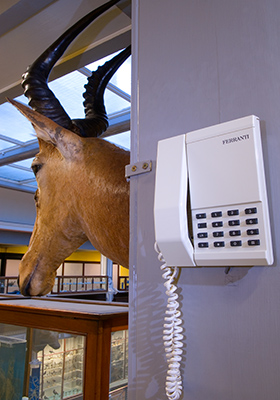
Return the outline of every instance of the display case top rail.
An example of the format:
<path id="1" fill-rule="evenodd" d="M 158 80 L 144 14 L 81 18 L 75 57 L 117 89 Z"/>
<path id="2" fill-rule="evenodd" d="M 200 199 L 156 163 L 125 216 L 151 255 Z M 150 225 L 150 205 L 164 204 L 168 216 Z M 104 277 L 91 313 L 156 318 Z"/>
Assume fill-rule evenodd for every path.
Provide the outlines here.
<path id="1" fill-rule="evenodd" d="M 105 324 L 110 326 L 113 331 L 116 326 L 121 326 L 125 329 L 128 324 L 128 307 L 121 305 L 111 305 L 113 303 L 84 301 L 68 300 L 61 301 L 52 299 L 42 298 L 17 298 L 7 299 L 5 296 L 5 301 L 0 301 L 0 322 L 18 325 L 31 326 L 35 323 L 38 328 L 54 330 L 58 330 L 58 325 L 69 332 L 87 334 L 101 324 Z"/>

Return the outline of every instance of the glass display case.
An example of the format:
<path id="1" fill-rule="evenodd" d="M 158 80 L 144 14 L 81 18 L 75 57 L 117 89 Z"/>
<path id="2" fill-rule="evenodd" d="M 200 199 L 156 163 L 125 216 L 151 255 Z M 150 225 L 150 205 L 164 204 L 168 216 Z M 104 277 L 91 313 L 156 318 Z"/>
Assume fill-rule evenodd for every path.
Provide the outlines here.
<path id="1" fill-rule="evenodd" d="M 26 340 L 22 338 L 18 337 L 11 337 L 4 335 L 0 335 L 0 389 L 1 399 L 9 400 L 20 399 L 23 393 L 24 377 L 25 356 L 26 346 Z"/>
<path id="2" fill-rule="evenodd" d="M 63 333 L 59 333 L 57 343 L 59 344 L 54 348 L 49 344 L 37 354 L 36 362 L 41 365 L 40 382 L 40 399 L 49 400 L 63 399 L 70 398 L 74 395 L 82 395 L 83 391 L 84 341 L 84 336 L 73 336 Z"/>
<path id="3" fill-rule="evenodd" d="M 128 380 L 128 333 L 127 329 L 122 331 L 117 331 L 112 333 L 111 344 L 111 353 L 110 376 L 110 390 L 114 390 L 118 388 L 122 387 L 126 385 Z"/>
<path id="4" fill-rule="evenodd" d="M 0 400 L 21 400 L 23 396 L 27 396 L 29 400 L 54 400 L 65 399 L 81 400 L 126 399 L 128 339 L 127 326 L 127 306 L 123 304 L 83 301 L 20 298 L 8 299 L 0 296 Z"/>

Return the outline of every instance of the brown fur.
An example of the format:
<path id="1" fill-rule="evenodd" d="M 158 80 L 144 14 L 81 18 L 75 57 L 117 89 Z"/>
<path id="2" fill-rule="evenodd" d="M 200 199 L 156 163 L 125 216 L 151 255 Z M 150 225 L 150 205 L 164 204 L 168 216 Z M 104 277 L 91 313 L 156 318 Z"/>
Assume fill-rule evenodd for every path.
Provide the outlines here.
<path id="1" fill-rule="evenodd" d="M 43 295 L 49 292 L 53 286 L 56 270 L 63 261 L 67 257 L 83 243 L 89 239 L 95 248 L 110 259 L 128 268 L 129 228 L 129 186 L 125 178 L 125 167 L 129 162 L 129 153 L 108 142 L 98 138 L 82 138 L 59 126 L 54 122 L 19 103 L 11 101 L 32 123 L 38 136 L 40 151 L 32 162 L 33 167 L 39 169 L 36 175 L 38 187 L 35 197 L 37 215 L 28 250 L 20 263 L 19 279 L 20 289 L 23 294 L 36 295 Z"/>

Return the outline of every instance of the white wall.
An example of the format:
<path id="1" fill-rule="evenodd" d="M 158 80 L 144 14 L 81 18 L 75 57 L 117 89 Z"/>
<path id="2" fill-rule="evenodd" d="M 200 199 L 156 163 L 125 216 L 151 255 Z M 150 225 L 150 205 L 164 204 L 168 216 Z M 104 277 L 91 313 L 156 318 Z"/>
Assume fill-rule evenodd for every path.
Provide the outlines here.
<path id="1" fill-rule="evenodd" d="M 19 270 L 19 266 L 20 260 L 12 260 L 8 259 L 6 264 L 6 268 L 5 275 L 8 276 L 18 276 Z"/>
<path id="2" fill-rule="evenodd" d="M 82 276 L 83 272 L 83 263 L 78 263 L 70 262 L 72 263 L 65 262 L 64 265 L 64 275 L 67 276 Z"/>
<path id="3" fill-rule="evenodd" d="M 91 263 L 86 263 L 84 268 L 85 268 L 84 276 L 85 275 L 100 275 L 100 263 L 95 263 L 89 264 Z"/>
<path id="4" fill-rule="evenodd" d="M 28 224 L 33 225 L 35 221 L 36 215 L 36 211 L 33 196 L 34 198 L 34 194 L 30 193 L 22 192 L 4 188 L 0 188 L 0 224 L 2 221 L 23 224 Z"/>
<path id="5" fill-rule="evenodd" d="M 233 268 L 227 276 L 222 268 L 182 269 L 178 285 L 180 302 L 184 324 L 185 345 L 182 368 L 184 391 L 183 400 L 279 400 L 280 346 L 279 334 L 280 330 L 280 272 L 278 243 L 280 238 L 279 192 L 280 148 L 279 120 L 280 94 L 280 2 L 273 0 L 206 1 L 202 0 L 133 0 L 133 81 L 132 162 L 156 158 L 156 143 L 160 139 L 255 113 L 261 120 L 263 145 L 270 205 L 275 261 L 274 267 Z M 166 368 L 162 339 L 162 327 L 166 301 L 160 269 L 154 250 L 153 212 L 154 171 L 131 179 L 131 210 L 130 287 L 129 400 L 163 400 Z"/>
<path id="6" fill-rule="evenodd" d="M 0 188 L 0 246 L 3 244 L 28 245 L 30 237 L 36 216 L 36 211 L 33 196 L 33 194 L 4 188 Z"/>

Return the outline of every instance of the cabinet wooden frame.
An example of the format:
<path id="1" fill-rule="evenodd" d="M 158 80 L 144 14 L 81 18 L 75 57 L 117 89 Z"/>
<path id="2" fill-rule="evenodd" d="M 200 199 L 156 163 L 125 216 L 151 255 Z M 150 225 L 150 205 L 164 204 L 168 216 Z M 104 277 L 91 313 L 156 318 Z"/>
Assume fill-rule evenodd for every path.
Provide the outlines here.
<path id="1" fill-rule="evenodd" d="M 111 303 L 101 302 L 81 301 L 39 298 L 34 299 L 37 303 L 36 307 L 28 305 L 26 300 L 18 297 L 8 298 L 0 295 L 0 323 L 15 325 L 32 328 L 71 333 L 85 336 L 84 386 L 83 391 L 83 400 L 107 400 L 109 396 L 110 364 L 111 342 L 111 333 L 115 331 L 124 330 L 128 329 L 128 307 L 122 303 Z M 55 302 L 65 303 L 65 309 L 55 309 L 52 305 L 54 306 Z M 92 312 L 87 312 L 82 310 L 82 304 L 92 305 Z M 49 308 L 40 307 L 40 301 L 49 301 Z M 71 309 L 71 304 L 77 306 L 79 303 L 81 309 L 77 310 Z M 100 309 L 100 304 L 104 309 L 104 314 Z M 94 311 L 94 306 L 98 306 L 98 311 Z"/>

